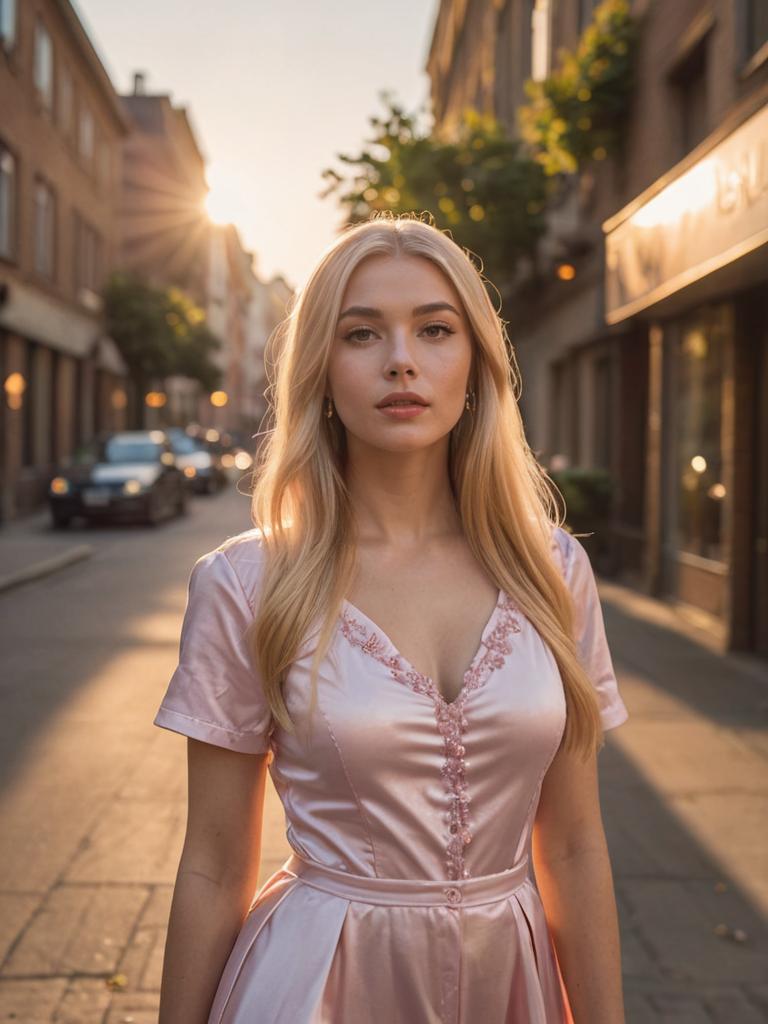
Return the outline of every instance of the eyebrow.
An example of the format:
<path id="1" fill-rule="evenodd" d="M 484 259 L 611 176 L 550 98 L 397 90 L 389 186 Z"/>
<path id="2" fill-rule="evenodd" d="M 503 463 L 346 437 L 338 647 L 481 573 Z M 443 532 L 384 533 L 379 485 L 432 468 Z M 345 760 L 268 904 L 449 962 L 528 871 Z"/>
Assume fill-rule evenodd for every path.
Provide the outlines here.
<path id="1" fill-rule="evenodd" d="M 446 301 L 436 301 L 415 307 L 411 312 L 414 317 L 428 313 L 444 310 L 450 311 L 459 316 L 459 312 L 453 305 Z M 351 306 L 339 315 L 339 321 L 347 317 L 358 316 L 367 317 L 377 319 L 382 319 L 383 315 L 382 311 L 376 308 L 363 306 Z"/>

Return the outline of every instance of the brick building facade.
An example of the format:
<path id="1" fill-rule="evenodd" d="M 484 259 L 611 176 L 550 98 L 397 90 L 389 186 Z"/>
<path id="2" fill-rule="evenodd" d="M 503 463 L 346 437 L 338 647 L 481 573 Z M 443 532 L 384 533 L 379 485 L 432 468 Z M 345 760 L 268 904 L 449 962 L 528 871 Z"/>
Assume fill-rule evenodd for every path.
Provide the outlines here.
<path id="1" fill-rule="evenodd" d="M 0 414 L 0 520 L 11 518 L 41 503 L 55 464 L 67 462 L 78 445 L 100 430 L 122 427 L 127 398 L 125 366 L 113 342 L 102 331 L 99 291 L 116 258 L 118 245 L 114 193 L 120 174 L 120 144 L 128 126 L 118 98 L 68 0 L 2 0 L 0 24 L 0 378 L 4 384 Z"/>

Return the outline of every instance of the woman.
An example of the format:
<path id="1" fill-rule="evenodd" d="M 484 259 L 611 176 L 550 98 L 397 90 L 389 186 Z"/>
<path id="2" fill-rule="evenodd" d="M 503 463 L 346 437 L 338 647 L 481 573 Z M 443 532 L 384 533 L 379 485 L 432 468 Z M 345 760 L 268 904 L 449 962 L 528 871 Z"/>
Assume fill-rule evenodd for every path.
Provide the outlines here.
<path id="1" fill-rule="evenodd" d="M 623 1018 L 617 914 L 599 805 L 596 764 L 603 732 L 628 718 L 613 673 L 595 581 L 584 547 L 557 523 L 551 488 L 524 439 L 513 356 L 482 279 L 465 251 L 420 217 L 380 217 L 346 230 L 323 255 L 273 341 L 275 422 L 254 477 L 253 528 L 200 557 L 192 570 L 178 664 L 154 723 L 188 736 L 189 818 L 170 917 L 161 996 L 161 1024 L 433 1024 L 621 1024 Z M 292 856 L 257 892 L 266 765 L 284 806 Z"/>

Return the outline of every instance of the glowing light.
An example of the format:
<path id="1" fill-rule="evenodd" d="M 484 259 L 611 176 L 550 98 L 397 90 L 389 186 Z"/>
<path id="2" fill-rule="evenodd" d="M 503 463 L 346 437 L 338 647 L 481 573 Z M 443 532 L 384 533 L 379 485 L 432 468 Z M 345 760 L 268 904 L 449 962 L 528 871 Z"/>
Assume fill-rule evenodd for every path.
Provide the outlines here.
<path id="1" fill-rule="evenodd" d="M 226 405 L 228 401 L 228 396 L 226 392 L 220 390 L 218 391 L 214 391 L 210 396 L 210 401 L 213 406 L 218 407 L 222 407 Z"/>
<path id="2" fill-rule="evenodd" d="M 695 472 L 700 474 L 706 471 L 707 467 L 706 459 L 702 455 L 697 455 L 692 458 L 690 464 L 692 468 Z"/>
<path id="3" fill-rule="evenodd" d="M 155 391 L 150 391 L 145 396 L 145 404 L 151 408 L 159 408 L 165 406 L 167 399 L 166 393 Z"/>
<path id="4" fill-rule="evenodd" d="M 577 274 L 574 266 L 567 263 L 557 265 L 556 272 L 557 276 L 560 280 L 567 281 L 573 280 Z"/>
<path id="5" fill-rule="evenodd" d="M 125 409 L 127 405 L 127 395 L 126 390 L 120 387 L 113 388 L 111 395 L 111 404 L 113 409 L 118 410 Z"/>
<path id="6" fill-rule="evenodd" d="M 27 386 L 24 376 L 19 372 L 12 372 L 6 379 L 4 385 L 6 395 L 7 403 L 10 409 L 17 410 L 21 408 L 23 399 L 23 394 Z"/>
<path id="7" fill-rule="evenodd" d="M 234 174 L 230 173 L 221 166 L 214 163 L 206 169 L 206 175 L 209 191 L 204 201 L 204 209 L 210 221 L 220 225 L 242 222 L 243 218 L 244 205 Z"/>

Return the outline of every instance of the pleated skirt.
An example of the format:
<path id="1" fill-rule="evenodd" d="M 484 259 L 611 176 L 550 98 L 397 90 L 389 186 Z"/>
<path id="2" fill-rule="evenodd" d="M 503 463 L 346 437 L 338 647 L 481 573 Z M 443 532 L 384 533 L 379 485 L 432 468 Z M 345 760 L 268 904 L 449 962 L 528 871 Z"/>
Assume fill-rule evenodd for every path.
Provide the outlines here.
<path id="1" fill-rule="evenodd" d="M 207 1024 L 481 1024 L 572 1024 L 567 998 L 541 901 L 525 860 L 506 872 L 453 881 L 384 878 L 353 875 L 292 854 L 281 868 L 267 879 L 256 895 L 225 966 Z"/>

